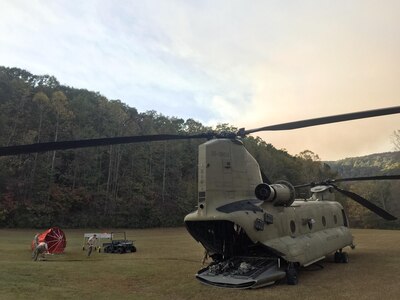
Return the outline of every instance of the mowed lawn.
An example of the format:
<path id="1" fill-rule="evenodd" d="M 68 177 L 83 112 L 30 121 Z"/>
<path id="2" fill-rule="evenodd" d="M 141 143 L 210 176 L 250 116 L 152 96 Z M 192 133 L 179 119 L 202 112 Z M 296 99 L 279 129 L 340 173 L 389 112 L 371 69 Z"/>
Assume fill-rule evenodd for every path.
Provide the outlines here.
<path id="1" fill-rule="evenodd" d="M 312 267 L 301 269 L 298 286 L 279 284 L 256 290 L 234 290 L 205 286 L 195 279 L 195 272 L 200 269 L 203 252 L 202 247 L 190 237 L 184 228 L 165 229 L 126 230 L 128 239 L 133 239 L 138 249 L 137 253 L 119 254 L 94 253 L 88 258 L 82 248 L 83 236 L 84 232 L 108 232 L 112 230 L 64 230 L 67 237 L 67 247 L 64 254 L 48 256 L 48 260 L 35 262 L 31 260 L 30 242 L 37 230 L 18 230 L 6 229 L 0 230 L 0 299 L 233 299 L 400 299 L 400 231 L 368 230 L 353 230 L 356 246 L 355 250 L 348 249 L 350 260 L 349 264 L 334 264 L 331 256 L 321 263 L 323 269 Z"/>

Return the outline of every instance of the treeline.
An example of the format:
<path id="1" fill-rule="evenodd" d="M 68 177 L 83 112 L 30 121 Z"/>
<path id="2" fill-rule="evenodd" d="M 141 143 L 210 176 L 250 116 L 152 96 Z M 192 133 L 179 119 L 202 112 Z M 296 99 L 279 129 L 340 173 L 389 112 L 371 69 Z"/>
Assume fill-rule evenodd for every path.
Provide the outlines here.
<path id="1" fill-rule="evenodd" d="M 197 203 L 197 150 L 201 140 L 187 140 L 110 146 L 5 157 L 0 157 L 0 227 L 46 227 L 56 225 L 64 227 L 133 227 L 180 226 L 186 214 L 194 210 Z M 38 76 L 17 68 L 0 67 L 0 146 L 5 146 L 43 142 L 134 135 L 161 134 L 193 134 L 212 130 L 193 119 L 184 120 L 179 118 L 164 116 L 154 111 L 141 113 L 118 100 L 110 100 L 97 93 L 82 89 L 76 89 L 62 85 L 51 75 Z M 305 151 L 296 156 L 291 156 L 286 152 L 278 149 L 258 138 L 248 137 L 244 141 L 247 148 L 258 161 L 261 168 L 271 181 L 287 180 L 295 184 L 331 178 L 336 175 L 327 164 L 321 163 L 312 151 Z M 213 130 L 222 131 L 236 129 L 226 124 L 222 124 Z"/>
<path id="2" fill-rule="evenodd" d="M 341 176 L 346 177 L 366 176 L 381 175 L 385 175 L 400 174 L 400 151 L 396 151 L 394 152 L 390 152 L 375 154 L 368 155 L 360 157 L 356 157 L 348 158 L 336 161 L 327 162 L 331 167 L 337 171 Z"/>
<path id="3" fill-rule="evenodd" d="M 359 157 L 348 158 L 333 162 L 326 162 L 342 177 L 354 177 L 384 175 L 391 175 L 400 174 L 400 151 L 390 152 L 370 155 Z M 375 202 L 375 204 L 381 207 L 400 219 L 400 202 L 398 198 L 400 191 L 400 180 L 394 180 L 392 181 L 380 181 L 352 182 L 343 186 L 348 189 L 361 195 L 367 199 Z M 361 206 L 347 200 L 344 204 L 350 212 L 351 225 L 354 227 L 369 228 L 400 228 L 400 220 L 392 221 L 387 221 L 377 216 Z"/>

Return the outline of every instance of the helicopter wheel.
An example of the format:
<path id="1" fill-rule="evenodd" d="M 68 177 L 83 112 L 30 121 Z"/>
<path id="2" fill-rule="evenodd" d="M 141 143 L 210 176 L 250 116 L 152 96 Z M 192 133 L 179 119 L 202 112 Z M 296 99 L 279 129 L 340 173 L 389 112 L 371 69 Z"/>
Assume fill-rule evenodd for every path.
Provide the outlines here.
<path id="1" fill-rule="evenodd" d="M 340 253 L 342 254 L 342 261 L 340 262 L 344 263 L 348 263 L 349 262 L 349 258 L 347 253 L 345 252 Z"/>
<path id="2" fill-rule="evenodd" d="M 288 267 L 286 270 L 286 281 L 288 285 L 297 285 L 298 283 L 298 272 L 296 268 L 294 263 L 289 263 Z"/>
<path id="3" fill-rule="evenodd" d="M 339 252 L 335 252 L 334 259 L 335 263 L 347 263 L 349 262 L 349 258 L 347 253 L 345 252 L 337 251 Z"/>
<path id="4" fill-rule="evenodd" d="M 341 252 L 335 252 L 334 257 L 335 264 L 336 263 L 340 263 L 341 261 Z"/>

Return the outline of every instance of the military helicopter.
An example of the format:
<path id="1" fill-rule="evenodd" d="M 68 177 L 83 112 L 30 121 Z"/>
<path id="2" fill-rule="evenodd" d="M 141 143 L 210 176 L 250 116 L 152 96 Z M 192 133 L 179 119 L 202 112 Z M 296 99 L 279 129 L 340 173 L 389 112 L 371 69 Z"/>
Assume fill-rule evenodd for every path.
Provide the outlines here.
<path id="1" fill-rule="evenodd" d="M 349 227 L 347 216 L 342 205 L 333 199 L 333 191 L 337 191 L 362 205 L 387 220 L 393 220 L 397 218 L 359 195 L 339 188 L 336 184 L 345 181 L 374 180 L 391 180 L 400 179 L 400 175 L 334 179 L 321 182 L 296 185 L 283 181 L 272 183 L 263 175 L 256 160 L 245 148 L 241 139 L 249 134 L 262 131 L 281 130 L 288 130 L 352 120 L 400 113 L 399 106 L 285 123 L 248 130 L 243 128 L 236 132 L 219 133 L 211 132 L 194 135 L 154 135 L 119 137 L 43 143 L 4 147 L 0 147 L 0 156 L 23 154 L 28 153 L 129 143 L 190 139 L 208 139 L 198 147 L 198 209 L 186 216 L 184 220 L 187 229 L 194 239 L 203 245 L 213 261 L 210 265 L 198 271 L 196 277 L 203 283 L 216 286 L 234 288 L 256 288 L 272 284 L 285 278 L 288 284 L 293 285 L 298 284 L 298 267 L 308 266 L 321 260 L 333 253 L 335 262 L 348 263 L 349 257 L 342 249 L 348 246 L 354 248 L 353 239 Z M 296 199 L 296 189 L 311 187 L 312 197 L 308 199 Z"/>

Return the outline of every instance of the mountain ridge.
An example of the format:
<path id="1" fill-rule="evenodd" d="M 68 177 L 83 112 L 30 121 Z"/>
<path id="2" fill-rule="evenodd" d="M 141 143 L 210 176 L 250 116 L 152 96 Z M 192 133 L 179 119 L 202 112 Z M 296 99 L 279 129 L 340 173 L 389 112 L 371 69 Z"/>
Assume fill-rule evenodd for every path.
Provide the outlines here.
<path id="1" fill-rule="evenodd" d="M 334 161 L 323 161 L 327 164 L 342 177 L 372 176 L 373 175 L 387 175 L 398 174 L 400 171 L 400 151 L 394 151 L 392 152 L 375 153 L 371 154 L 357 157 L 351 157 Z"/>

